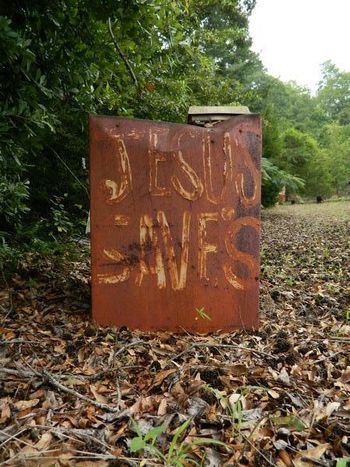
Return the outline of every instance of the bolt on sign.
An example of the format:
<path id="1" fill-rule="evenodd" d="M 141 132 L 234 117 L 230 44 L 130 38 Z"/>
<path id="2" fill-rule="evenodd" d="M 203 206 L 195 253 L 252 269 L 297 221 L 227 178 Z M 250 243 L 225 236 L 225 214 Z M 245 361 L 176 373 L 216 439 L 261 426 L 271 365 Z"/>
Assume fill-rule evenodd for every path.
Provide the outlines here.
<path id="1" fill-rule="evenodd" d="M 260 206 L 260 184 L 261 134 L 260 116 L 251 114 L 237 116 L 208 127 L 123 118 L 94 116 L 90 118 L 91 245 L 92 249 L 92 306 L 94 319 L 101 325 L 127 326 L 133 329 L 207 332 L 237 328 L 252 328 L 258 325 Z"/>

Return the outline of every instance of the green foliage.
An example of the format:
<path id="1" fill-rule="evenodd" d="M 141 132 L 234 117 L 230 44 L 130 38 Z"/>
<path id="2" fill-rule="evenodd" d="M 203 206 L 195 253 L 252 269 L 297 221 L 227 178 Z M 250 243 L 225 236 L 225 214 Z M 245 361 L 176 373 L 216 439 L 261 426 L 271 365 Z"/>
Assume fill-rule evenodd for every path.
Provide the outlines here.
<path id="1" fill-rule="evenodd" d="M 290 429 L 299 432 L 301 432 L 305 429 L 305 425 L 303 421 L 298 417 L 294 415 L 288 415 L 286 416 L 276 417 L 272 418 L 272 422 L 274 425 L 281 426 L 285 426 Z"/>
<path id="2" fill-rule="evenodd" d="M 327 162 L 329 175 L 331 180 L 331 184 L 334 188 L 337 195 L 345 195 L 350 188 L 350 125 L 343 126 L 333 123 L 325 127 L 324 142 L 324 152 L 323 157 Z"/>
<path id="3" fill-rule="evenodd" d="M 213 395 L 219 403 L 223 409 L 225 409 L 230 419 L 232 435 L 234 437 L 238 436 L 241 440 L 241 430 L 244 419 L 244 403 L 245 397 L 249 394 L 254 391 L 264 392 L 268 390 L 262 386 L 247 386 L 240 388 L 238 392 L 232 394 L 228 397 L 226 393 L 214 388 L 207 384 L 202 387 L 204 391 Z"/>
<path id="4" fill-rule="evenodd" d="M 64 199 L 61 197 L 54 196 L 52 202 L 51 212 L 52 216 L 52 221 L 50 224 L 56 232 L 50 232 L 53 237 L 55 233 L 64 235 L 69 236 L 73 231 L 74 227 L 72 222 L 69 217 L 64 205 Z"/>
<path id="5" fill-rule="evenodd" d="M 228 412 L 232 425 L 232 431 L 239 431 L 241 427 L 243 420 L 243 407 L 242 403 L 244 395 L 243 392 L 235 395 L 234 400 L 230 400 L 227 396 L 222 394 L 222 392 L 217 389 L 213 388 L 209 385 L 204 385 L 203 388 L 206 392 L 213 394 L 217 400 Z"/>
<path id="6" fill-rule="evenodd" d="M 182 467 L 185 463 L 189 462 L 193 465 L 200 465 L 191 457 L 191 453 L 196 447 L 205 446 L 214 446 L 227 447 L 226 443 L 210 438 L 198 438 L 191 441 L 186 441 L 185 436 L 187 430 L 192 420 L 189 418 L 177 428 L 170 442 L 166 452 L 162 452 L 155 444 L 159 436 L 166 433 L 166 426 L 164 425 L 159 426 L 152 429 L 144 435 L 141 432 L 137 424 L 133 421 L 134 428 L 138 436 L 131 439 L 130 452 L 137 453 L 147 451 L 153 455 L 167 466 Z"/>
<path id="7" fill-rule="evenodd" d="M 28 182 L 14 181 L 9 179 L 5 176 L 0 177 L 0 225 L 9 226 L 15 226 L 19 224 L 24 214 L 28 212 L 29 210 L 26 203 L 29 197 L 29 191 Z"/>
<path id="8" fill-rule="evenodd" d="M 313 137 L 294 128 L 288 128 L 282 135 L 282 150 L 280 163 L 283 168 L 294 175 L 301 177 L 306 174 L 307 167 L 312 159 L 316 154 L 318 149 L 317 144 Z"/>
<path id="9" fill-rule="evenodd" d="M 255 110 L 261 111 L 264 118 L 263 135 L 263 155 L 273 163 L 276 167 L 305 181 L 303 185 L 287 188 L 287 192 L 300 194 L 309 197 L 320 195 L 327 197 L 334 194 L 343 195 L 348 191 L 349 173 L 349 135 L 346 129 L 347 115 L 349 111 L 349 73 L 342 72 L 330 62 L 323 65 L 323 76 L 317 96 L 311 96 L 309 91 L 293 83 L 283 83 L 279 80 L 260 72 L 255 75 L 255 82 L 258 92 L 258 99 L 250 106 Z M 263 181 L 262 195 L 264 205 L 273 204 L 277 198 L 278 190 L 282 183 L 278 175 L 275 179 L 277 183 L 272 182 L 265 174 Z"/>
<path id="10" fill-rule="evenodd" d="M 268 159 L 264 158 L 262 160 L 262 177 L 263 181 L 262 190 L 262 195 L 263 205 L 266 207 L 270 207 L 276 204 L 279 192 L 280 192 L 284 186 L 289 192 L 295 193 L 303 189 L 305 184 L 302 178 L 291 175 L 290 173 L 280 169 Z"/>
<path id="11" fill-rule="evenodd" d="M 313 156 L 309 162 L 307 171 L 305 175 L 306 183 L 303 192 L 306 196 L 314 198 L 319 195 L 325 198 L 332 195 L 334 185 L 331 174 L 332 161 L 331 161 L 327 152 L 321 149 Z"/>
<path id="12" fill-rule="evenodd" d="M 336 466 L 337 467 L 349 467 L 350 463 L 350 458 L 343 458 L 341 459 L 337 459 Z"/>
<path id="13" fill-rule="evenodd" d="M 322 112 L 323 112 L 329 123 L 333 121 L 341 125 L 346 125 L 350 124 L 350 72 L 341 72 L 332 62 L 328 61 L 322 65 L 322 78 L 319 87 L 317 99 L 318 104 Z"/>
<path id="14" fill-rule="evenodd" d="M 165 455 L 164 457 L 162 453 L 155 445 L 157 439 L 161 434 L 165 432 L 166 428 L 165 425 L 161 425 L 152 429 L 144 435 L 140 432 L 138 425 L 134 422 L 133 424 L 138 436 L 132 439 L 130 445 L 130 453 L 136 453 L 142 451 L 146 449 L 153 454 L 157 455 L 160 459 L 165 460 Z"/>
<path id="15" fill-rule="evenodd" d="M 285 83 L 276 78 L 260 72 L 256 76 L 255 81 L 258 92 L 258 99 L 250 105 L 253 109 L 262 113 L 264 117 L 268 116 L 274 118 L 275 129 L 282 132 L 292 126 L 300 131 L 309 131 L 313 126 L 313 120 L 316 104 L 310 94 L 309 90 L 299 86 L 293 82 Z"/>
<path id="16" fill-rule="evenodd" d="M 282 149 L 282 145 L 280 133 L 279 122 L 276 116 L 271 109 L 267 108 L 264 112 L 262 116 L 263 120 L 263 157 L 266 159 L 279 160 Z"/>

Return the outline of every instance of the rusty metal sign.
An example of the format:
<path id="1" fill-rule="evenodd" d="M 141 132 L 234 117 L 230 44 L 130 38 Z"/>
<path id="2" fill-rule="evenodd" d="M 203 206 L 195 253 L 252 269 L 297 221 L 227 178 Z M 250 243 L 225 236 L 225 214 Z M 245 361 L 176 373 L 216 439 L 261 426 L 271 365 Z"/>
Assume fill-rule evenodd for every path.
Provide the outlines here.
<path id="1" fill-rule="evenodd" d="M 237 328 L 252 328 L 258 325 L 259 270 L 261 129 L 259 116 L 250 114 L 233 117 L 210 128 L 205 128 L 188 125 L 109 117 L 90 117 L 91 244 L 92 252 L 92 306 L 94 320 L 103 325 L 127 326 L 133 329 L 207 332 Z"/>

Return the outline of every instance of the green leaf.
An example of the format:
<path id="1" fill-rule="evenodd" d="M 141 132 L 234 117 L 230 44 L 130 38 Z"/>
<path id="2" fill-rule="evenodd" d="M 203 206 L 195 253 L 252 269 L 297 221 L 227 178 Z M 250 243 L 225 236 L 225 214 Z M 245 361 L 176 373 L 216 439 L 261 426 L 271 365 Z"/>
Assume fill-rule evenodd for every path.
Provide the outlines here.
<path id="1" fill-rule="evenodd" d="M 146 434 L 144 437 L 144 441 L 146 442 L 150 440 L 151 440 L 155 441 L 159 435 L 165 432 L 165 425 L 161 425 L 152 429 L 148 432 Z"/>
<path id="2" fill-rule="evenodd" d="M 137 423 L 133 418 L 131 418 L 131 422 L 133 426 L 134 431 L 137 433 L 138 437 L 141 437 L 142 439 L 142 434 L 138 424 Z"/>
<path id="3" fill-rule="evenodd" d="M 206 319 L 211 320 L 211 318 L 207 313 L 204 308 L 204 307 L 200 308 L 196 308 L 196 310 L 198 314 L 202 319 Z"/>
<path id="4" fill-rule="evenodd" d="M 207 438 L 201 438 L 196 440 L 195 439 L 192 443 L 191 441 L 191 445 L 201 446 L 202 445 L 214 445 L 221 446 L 227 448 L 228 446 L 227 444 L 221 441 L 215 439 Z"/>
<path id="5" fill-rule="evenodd" d="M 273 418 L 272 421 L 275 425 L 287 426 L 287 427 L 295 430 L 299 432 L 301 432 L 305 429 L 305 425 L 302 420 L 294 415 L 289 415 L 291 416 L 277 417 Z"/>
<path id="6" fill-rule="evenodd" d="M 348 467 L 350 462 L 350 457 L 348 458 L 337 459 L 336 467 Z"/>
<path id="7" fill-rule="evenodd" d="M 192 419 L 190 418 L 184 422 L 176 431 L 170 445 L 167 457 L 168 461 L 171 459 L 175 449 L 176 449 L 176 445 L 179 438 L 185 431 L 191 422 Z"/>
<path id="8" fill-rule="evenodd" d="M 134 438 L 133 438 L 130 444 L 130 452 L 135 453 L 145 449 L 145 448 L 147 445 L 142 437 L 136 437 Z"/>

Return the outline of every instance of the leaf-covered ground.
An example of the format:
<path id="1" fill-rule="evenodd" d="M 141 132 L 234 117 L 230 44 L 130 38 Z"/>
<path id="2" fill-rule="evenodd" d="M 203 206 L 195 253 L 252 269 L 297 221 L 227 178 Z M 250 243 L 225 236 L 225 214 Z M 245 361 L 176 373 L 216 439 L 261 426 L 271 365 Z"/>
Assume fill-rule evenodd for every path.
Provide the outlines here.
<path id="1" fill-rule="evenodd" d="M 263 213 L 261 303 L 261 328 L 252 332 L 239 331 L 220 335 L 201 336 L 132 332 L 126 329 L 99 328 L 89 319 L 89 266 L 83 256 L 81 261 L 58 268 L 52 261 L 33 256 L 23 259 L 17 274 L 0 293 L 0 465 L 95 466 L 121 465 L 296 466 L 345 466 L 350 451 L 350 202 L 278 207 Z"/>

